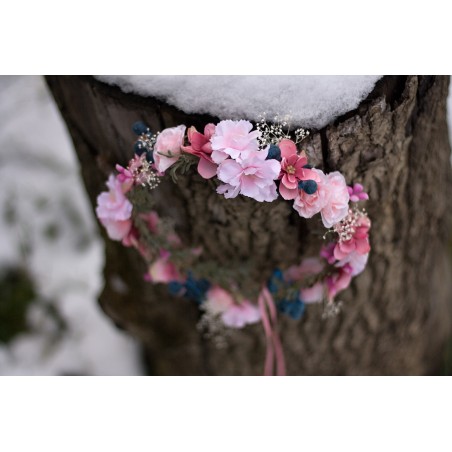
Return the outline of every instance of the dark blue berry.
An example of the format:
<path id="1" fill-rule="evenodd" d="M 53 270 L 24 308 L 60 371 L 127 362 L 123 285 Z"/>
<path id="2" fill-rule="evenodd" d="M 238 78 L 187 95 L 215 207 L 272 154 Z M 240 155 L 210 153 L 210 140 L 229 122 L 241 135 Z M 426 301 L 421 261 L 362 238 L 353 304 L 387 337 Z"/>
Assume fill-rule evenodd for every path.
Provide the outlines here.
<path id="1" fill-rule="evenodd" d="M 303 315 L 305 310 L 305 306 L 304 302 L 299 299 L 296 300 L 284 299 L 278 303 L 278 310 L 283 313 L 295 320 L 299 320 Z"/>
<path id="2" fill-rule="evenodd" d="M 138 121 L 133 124 L 132 129 L 135 134 L 139 136 L 147 132 L 149 128 L 148 127 L 143 121 Z"/>
<path id="3" fill-rule="evenodd" d="M 279 285 L 283 282 L 283 274 L 281 270 L 277 268 L 273 272 L 267 283 L 267 286 L 269 290 L 272 294 L 276 294 L 277 293 L 279 289 Z"/>
<path id="4" fill-rule="evenodd" d="M 139 140 L 134 145 L 134 153 L 139 156 L 140 156 L 147 151 L 146 150 L 144 146 L 143 147 Z"/>
<path id="5" fill-rule="evenodd" d="M 147 151 L 146 154 L 146 160 L 150 163 L 154 163 L 154 160 L 153 151 Z"/>
<path id="6" fill-rule="evenodd" d="M 197 280 L 193 278 L 191 274 L 188 274 L 187 280 L 184 284 L 185 290 L 185 297 L 200 304 L 205 300 L 206 293 L 210 287 L 210 283 L 205 279 L 201 279 Z"/>
<path id="7" fill-rule="evenodd" d="M 280 161 L 281 161 L 281 152 L 279 147 L 273 144 L 270 146 L 266 160 L 273 159 Z"/>
<path id="8" fill-rule="evenodd" d="M 312 165 L 308 164 L 307 164 L 303 166 L 303 168 L 307 169 L 311 169 L 314 167 Z"/>
<path id="9" fill-rule="evenodd" d="M 308 180 L 304 181 L 300 181 L 298 184 L 298 188 L 304 191 L 309 195 L 310 195 L 314 194 L 317 190 L 318 187 L 316 182 L 313 180 Z"/>
<path id="10" fill-rule="evenodd" d="M 172 281 L 168 283 L 168 289 L 170 293 L 171 294 L 175 296 L 180 295 L 184 287 L 183 286 L 180 282 L 174 281 Z"/>

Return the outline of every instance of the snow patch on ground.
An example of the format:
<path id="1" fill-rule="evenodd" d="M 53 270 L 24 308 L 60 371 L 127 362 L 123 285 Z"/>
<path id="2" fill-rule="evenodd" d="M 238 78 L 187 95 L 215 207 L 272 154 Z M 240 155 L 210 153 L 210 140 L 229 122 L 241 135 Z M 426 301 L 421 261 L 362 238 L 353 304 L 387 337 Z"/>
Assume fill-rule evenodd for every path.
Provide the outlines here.
<path id="1" fill-rule="evenodd" d="M 0 345 L 0 375 L 133 375 L 142 374 L 138 345 L 127 335 L 117 330 L 97 304 L 97 296 L 102 287 L 103 245 L 97 233 L 97 227 L 80 177 L 78 164 L 65 126 L 42 78 L 33 76 L 2 77 L 0 84 L 0 268 L 11 266 L 26 268 L 35 282 L 39 296 L 49 300 L 66 325 L 66 329 L 56 341 L 54 324 L 46 313 L 35 305 L 26 315 L 32 331 L 20 334 L 7 345 Z"/>
<path id="2" fill-rule="evenodd" d="M 106 83 L 117 85 L 125 92 L 131 92 L 144 96 L 153 96 L 163 100 L 187 113 L 204 113 L 213 115 L 223 119 L 242 119 L 257 120 L 260 114 L 266 112 L 269 119 L 277 114 L 282 115 L 291 114 L 294 125 L 310 128 L 321 128 L 330 123 L 339 116 L 357 107 L 362 100 L 371 92 L 380 76 L 149 76 L 129 76 L 103 75 L 96 78 Z"/>

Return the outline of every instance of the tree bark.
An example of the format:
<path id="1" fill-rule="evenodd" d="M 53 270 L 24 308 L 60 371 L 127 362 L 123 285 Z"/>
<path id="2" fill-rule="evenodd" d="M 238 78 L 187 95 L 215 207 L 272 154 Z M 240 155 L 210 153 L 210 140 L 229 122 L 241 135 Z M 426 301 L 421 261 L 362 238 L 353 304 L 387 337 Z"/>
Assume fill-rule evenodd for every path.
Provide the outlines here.
<path id="1" fill-rule="evenodd" d="M 450 329 L 452 284 L 448 256 L 449 233 L 451 229 L 451 191 L 452 183 L 446 109 L 449 78 L 445 76 L 389 76 L 380 80 L 371 94 L 357 109 L 339 118 L 332 124 L 311 134 L 304 147 L 312 164 L 327 171 L 340 170 L 349 182 L 363 182 L 371 197 L 367 207 L 372 223 L 370 260 L 367 268 L 340 297 L 344 302 L 344 309 L 337 318 L 322 320 L 322 306 L 310 305 L 301 322 L 280 317 L 280 328 L 289 375 L 368 375 L 429 374 L 437 372 L 443 358 L 443 348 Z M 100 298 L 100 305 L 116 324 L 141 340 L 146 348 L 153 375 L 258 375 L 262 373 L 265 349 L 264 334 L 260 323 L 235 332 L 227 339 L 227 347 L 219 349 L 195 329 L 200 314 L 196 306 L 167 294 L 167 288 L 143 282 L 145 267 L 138 253 L 106 238 L 102 230 L 106 246 L 105 287 Z M 207 257 L 223 265 L 237 265 L 236 258 L 251 265 L 256 281 L 262 281 L 274 267 L 299 263 L 302 257 L 318 253 L 320 243 L 318 223 L 301 219 L 288 202 L 258 203 L 242 196 L 228 201 L 217 195 L 206 182 L 194 173 L 180 179 L 180 183 L 165 182 L 154 192 L 158 198 L 158 211 L 173 218 L 185 243 L 203 246 Z M 215 118 L 202 115 L 189 115 L 156 99 L 127 94 L 90 77 L 48 76 L 47 81 L 73 138 L 86 188 L 93 205 L 115 163 L 126 164 L 131 157 L 134 138 L 130 128 L 133 122 L 142 119 L 155 131 L 180 124 L 202 126 Z"/>

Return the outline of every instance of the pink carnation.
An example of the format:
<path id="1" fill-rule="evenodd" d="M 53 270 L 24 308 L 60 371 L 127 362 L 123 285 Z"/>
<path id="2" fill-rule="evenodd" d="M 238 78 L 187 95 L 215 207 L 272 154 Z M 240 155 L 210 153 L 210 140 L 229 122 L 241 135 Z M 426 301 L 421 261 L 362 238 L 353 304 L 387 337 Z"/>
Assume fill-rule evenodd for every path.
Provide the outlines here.
<path id="1" fill-rule="evenodd" d="M 204 134 L 197 131 L 195 127 L 188 128 L 187 136 L 191 146 L 183 146 L 182 149 L 185 152 L 199 157 L 198 168 L 197 166 L 198 172 L 204 179 L 209 179 L 216 175 L 217 170 L 217 166 L 213 161 L 211 156 L 212 152 L 212 148 L 210 140 L 215 130 L 215 124 L 207 124 L 204 129 Z"/>
<path id="2" fill-rule="evenodd" d="M 184 138 L 186 128 L 183 124 L 179 126 L 165 129 L 158 136 L 154 148 L 154 154 L 155 167 L 161 174 L 179 159 Z M 166 156 L 171 153 L 172 157 Z"/>
<path id="3" fill-rule="evenodd" d="M 224 120 L 217 124 L 214 135 L 211 137 L 212 152 L 211 156 L 214 162 L 218 164 L 230 157 L 237 159 L 243 151 L 258 151 L 258 143 L 257 139 L 260 135 L 260 131 L 255 131 L 251 132 L 253 126 L 249 121 L 243 120 L 236 121 L 228 120 Z"/>
<path id="4" fill-rule="evenodd" d="M 220 164 L 217 171 L 218 179 L 226 183 L 217 187 L 217 192 L 224 195 L 227 198 L 233 198 L 240 194 L 250 197 L 260 202 L 265 201 L 271 202 L 275 200 L 278 196 L 274 180 L 278 178 L 280 171 L 280 163 L 275 159 L 266 160 L 268 150 L 260 151 L 248 151 L 243 153 L 240 160 L 236 161 L 231 159 L 227 159 Z"/>
<path id="5" fill-rule="evenodd" d="M 97 203 L 96 214 L 102 225 L 106 228 L 109 239 L 120 241 L 126 238 L 132 227 L 131 215 L 133 206 L 124 194 L 124 188 L 120 181 L 113 175 L 110 175 L 107 182 L 108 192 L 102 192 L 97 199 Z"/>
<path id="6" fill-rule="evenodd" d="M 220 315 L 223 322 L 226 326 L 234 328 L 241 328 L 248 324 L 257 323 L 260 319 L 260 313 L 258 307 L 246 300 L 239 304 L 237 304 L 230 293 L 218 286 L 213 286 L 206 294 L 206 299 L 205 304 L 207 311 L 215 315 Z"/>

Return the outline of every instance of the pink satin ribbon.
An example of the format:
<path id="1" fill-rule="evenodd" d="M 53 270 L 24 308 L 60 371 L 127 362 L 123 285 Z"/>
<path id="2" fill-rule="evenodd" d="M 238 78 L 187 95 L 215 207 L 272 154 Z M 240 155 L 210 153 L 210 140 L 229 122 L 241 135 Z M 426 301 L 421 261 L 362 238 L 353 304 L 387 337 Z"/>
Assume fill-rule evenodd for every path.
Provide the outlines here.
<path id="1" fill-rule="evenodd" d="M 262 289 L 258 299 L 258 304 L 266 337 L 267 348 L 264 369 L 264 376 L 270 376 L 274 375 L 281 376 L 285 376 L 286 372 L 284 355 L 282 345 L 277 330 L 277 310 L 273 298 L 268 289 L 264 286 Z M 274 374 L 275 366 L 276 368 L 276 373 Z"/>

